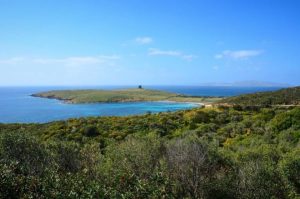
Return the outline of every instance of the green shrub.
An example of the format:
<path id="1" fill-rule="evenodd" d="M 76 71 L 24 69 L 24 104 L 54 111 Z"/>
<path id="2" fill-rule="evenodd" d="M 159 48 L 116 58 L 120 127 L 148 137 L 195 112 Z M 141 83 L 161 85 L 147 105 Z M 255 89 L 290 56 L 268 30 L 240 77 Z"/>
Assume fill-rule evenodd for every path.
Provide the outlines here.
<path id="1" fill-rule="evenodd" d="M 97 127 L 93 126 L 88 126 L 84 128 L 84 135 L 88 137 L 94 137 L 100 135 L 99 131 L 98 131 Z"/>

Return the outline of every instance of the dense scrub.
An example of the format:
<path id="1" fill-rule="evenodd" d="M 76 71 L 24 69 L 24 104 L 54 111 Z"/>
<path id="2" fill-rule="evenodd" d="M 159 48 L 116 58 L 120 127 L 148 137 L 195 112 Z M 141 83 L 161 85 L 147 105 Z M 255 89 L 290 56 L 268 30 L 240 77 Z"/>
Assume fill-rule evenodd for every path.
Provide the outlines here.
<path id="1" fill-rule="evenodd" d="M 0 124 L 0 198 L 298 198 L 300 193 L 300 108 L 262 108 L 255 110 L 241 110 L 223 107 L 225 108 L 197 109 L 172 113 L 149 114 L 141 116 L 121 117 L 101 117 L 74 119 L 44 124 Z"/>
<path id="2" fill-rule="evenodd" d="M 266 107 L 274 105 L 300 105 L 300 87 L 293 87 L 291 88 L 283 89 L 276 91 L 264 92 L 251 94 L 247 94 L 228 98 L 221 100 L 220 103 L 226 103 L 235 105 L 248 106 L 262 106 Z"/>

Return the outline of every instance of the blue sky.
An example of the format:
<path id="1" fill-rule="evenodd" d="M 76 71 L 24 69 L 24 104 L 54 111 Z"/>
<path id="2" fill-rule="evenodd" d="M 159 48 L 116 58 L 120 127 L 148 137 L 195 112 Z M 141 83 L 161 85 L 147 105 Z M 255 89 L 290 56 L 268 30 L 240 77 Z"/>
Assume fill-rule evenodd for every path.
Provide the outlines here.
<path id="1" fill-rule="evenodd" d="M 134 85 L 138 84 L 149 85 L 197 85 L 210 82 L 231 82 L 252 80 L 261 81 L 286 83 L 294 85 L 300 85 L 300 22 L 300 1 L 296 0 L 204 0 L 172 0 L 112 0 L 108 1 L 96 0 L 0 0 L 0 86 L 17 85 Z"/>

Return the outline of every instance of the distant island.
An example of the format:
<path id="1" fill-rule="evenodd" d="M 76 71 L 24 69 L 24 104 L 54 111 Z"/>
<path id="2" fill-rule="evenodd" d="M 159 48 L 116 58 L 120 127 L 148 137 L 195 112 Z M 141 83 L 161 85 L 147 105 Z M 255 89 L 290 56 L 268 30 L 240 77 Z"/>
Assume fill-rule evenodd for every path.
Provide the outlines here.
<path id="1" fill-rule="evenodd" d="M 110 90 L 94 90 L 90 89 L 84 90 L 59 90 L 43 92 L 33 94 L 30 96 L 45 98 L 61 100 L 67 103 L 72 103 L 76 104 L 83 103 L 101 103 L 124 102 L 131 102 L 154 101 L 166 101 L 183 102 L 200 103 L 205 105 L 210 104 L 222 99 L 222 98 L 218 97 L 200 96 L 191 96 L 174 93 L 164 91 L 143 89 L 140 85 L 139 88 L 135 89 Z"/>

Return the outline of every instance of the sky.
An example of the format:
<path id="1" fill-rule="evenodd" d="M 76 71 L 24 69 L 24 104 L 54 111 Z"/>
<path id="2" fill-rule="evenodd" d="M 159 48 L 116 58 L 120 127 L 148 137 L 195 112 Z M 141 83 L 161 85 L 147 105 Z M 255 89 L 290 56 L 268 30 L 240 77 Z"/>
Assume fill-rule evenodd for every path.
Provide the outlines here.
<path id="1" fill-rule="evenodd" d="M 286 83 L 292 85 L 300 85 L 300 1 L 295 0 L 164 0 L 19 0 L 0 0 L 0 86 L 91 85 L 200 85 L 206 83 L 215 83 L 247 81 L 257 81 Z"/>

